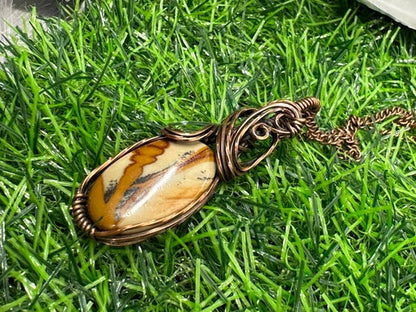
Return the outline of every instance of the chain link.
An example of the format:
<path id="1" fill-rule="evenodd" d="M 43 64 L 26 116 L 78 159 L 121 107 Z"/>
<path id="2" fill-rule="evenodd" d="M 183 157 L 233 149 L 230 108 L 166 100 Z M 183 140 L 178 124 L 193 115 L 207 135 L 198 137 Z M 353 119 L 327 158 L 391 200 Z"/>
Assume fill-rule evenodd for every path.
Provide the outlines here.
<path id="1" fill-rule="evenodd" d="M 315 118 L 320 106 L 319 100 L 315 98 L 304 98 L 296 103 L 303 112 L 304 124 L 308 130 L 303 134 L 307 139 L 317 141 L 324 145 L 330 145 L 335 146 L 339 151 L 340 158 L 345 158 L 349 157 L 357 161 L 361 160 L 361 153 L 358 140 L 356 136 L 358 130 L 366 128 L 374 128 L 376 124 L 392 119 L 395 124 L 401 127 L 405 127 L 408 131 L 416 129 L 416 119 L 415 112 L 408 111 L 400 107 L 394 107 L 385 109 L 375 114 L 364 117 L 359 117 L 352 115 L 342 127 L 336 128 L 326 132 L 320 130 L 316 122 Z M 391 131 L 383 129 L 380 133 L 384 135 L 389 134 Z M 415 135 L 411 138 L 415 139 Z"/>

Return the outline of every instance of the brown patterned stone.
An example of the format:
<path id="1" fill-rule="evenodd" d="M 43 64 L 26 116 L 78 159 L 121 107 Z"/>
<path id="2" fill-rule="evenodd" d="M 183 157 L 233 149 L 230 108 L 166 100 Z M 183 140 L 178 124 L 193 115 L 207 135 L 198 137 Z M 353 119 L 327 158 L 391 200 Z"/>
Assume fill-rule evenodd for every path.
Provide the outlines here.
<path id="1" fill-rule="evenodd" d="M 216 172 L 216 167 L 213 152 L 208 146 L 200 142 L 176 142 L 165 139 L 160 139 L 143 145 L 120 158 L 103 171 L 101 175 L 96 179 L 89 191 L 87 207 L 89 216 L 99 229 L 104 230 L 116 229 L 141 224 L 145 225 L 159 222 L 180 214 L 201 196 L 212 185 Z"/>

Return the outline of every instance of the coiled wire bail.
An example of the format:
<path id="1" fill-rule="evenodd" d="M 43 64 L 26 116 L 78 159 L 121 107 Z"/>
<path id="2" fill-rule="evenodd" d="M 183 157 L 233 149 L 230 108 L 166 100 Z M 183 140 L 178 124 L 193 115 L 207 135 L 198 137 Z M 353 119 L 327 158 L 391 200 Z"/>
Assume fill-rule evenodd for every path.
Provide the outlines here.
<path id="1" fill-rule="evenodd" d="M 265 106 L 257 109 L 249 108 L 238 111 L 230 115 L 222 124 L 218 130 L 216 141 L 216 159 L 218 171 L 220 178 L 225 181 L 232 179 L 243 174 L 251 169 L 272 153 L 281 139 L 292 137 L 300 132 L 309 117 L 313 118 L 320 109 L 320 103 L 318 99 L 314 98 L 306 98 L 295 103 L 287 100 L 275 101 L 269 103 Z M 269 138 L 271 138 L 271 143 L 264 153 L 248 161 L 241 161 L 241 154 L 248 151 L 253 146 L 256 141 L 263 141 Z"/>

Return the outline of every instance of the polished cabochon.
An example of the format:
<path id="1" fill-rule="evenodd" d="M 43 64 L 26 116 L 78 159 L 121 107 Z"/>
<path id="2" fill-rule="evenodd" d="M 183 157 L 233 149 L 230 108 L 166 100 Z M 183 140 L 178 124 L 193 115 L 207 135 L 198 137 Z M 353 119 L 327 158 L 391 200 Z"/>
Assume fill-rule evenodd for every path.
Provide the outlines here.
<path id="1" fill-rule="evenodd" d="M 166 223 L 182 214 L 187 214 L 213 186 L 216 174 L 216 166 L 213 151 L 206 145 L 198 141 L 192 142 L 178 142 L 163 138 L 158 138 L 134 149 L 112 162 L 101 172 L 91 184 L 87 196 L 87 211 L 89 217 L 97 229 L 102 232 L 136 228 L 150 229 L 156 225 Z"/>

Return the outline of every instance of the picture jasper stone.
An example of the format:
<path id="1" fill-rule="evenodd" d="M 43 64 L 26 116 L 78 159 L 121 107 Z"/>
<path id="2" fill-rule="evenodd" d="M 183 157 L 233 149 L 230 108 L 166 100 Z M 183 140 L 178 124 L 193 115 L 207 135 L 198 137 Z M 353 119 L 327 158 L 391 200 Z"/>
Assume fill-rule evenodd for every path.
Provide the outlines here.
<path id="1" fill-rule="evenodd" d="M 163 138 L 145 144 L 130 152 L 117 160 L 104 170 L 93 183 L 88 193 L 87 206 L 89 216 L 98 229 L 109 230 L 138 225 L 144 226 L 166 221 L 186 211 L 213 183 L 216 172 L 216 166 L 213 151 L 206 145 L 200 142 L 176 142 Z"/>

